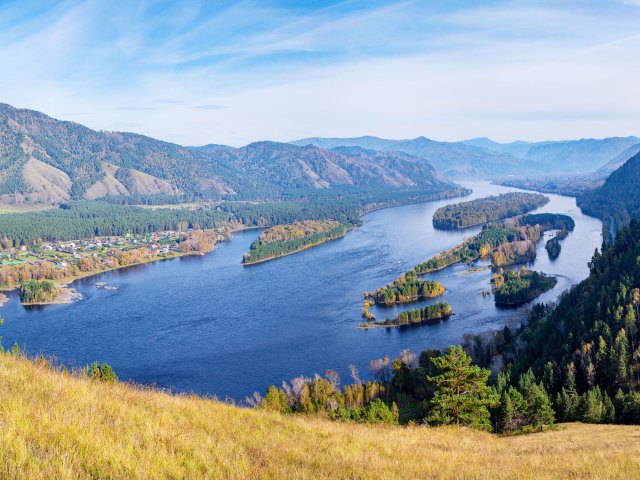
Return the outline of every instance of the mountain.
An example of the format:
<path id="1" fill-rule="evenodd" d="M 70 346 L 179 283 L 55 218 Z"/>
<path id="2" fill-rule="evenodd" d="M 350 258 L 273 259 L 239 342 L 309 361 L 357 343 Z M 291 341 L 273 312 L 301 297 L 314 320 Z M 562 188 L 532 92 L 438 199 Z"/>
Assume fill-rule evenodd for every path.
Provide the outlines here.
<path id="1" fill-rule="evenodd" d="M 353 138 L 320 138 L 316 137 L 297 140 L 290 143 L 298 146 L 309 145 L 326 148 L 347 147 L 358 147 L 386 152 L 399 151 L 425 159 L 431 163 L 446 176 L 451 178 L 478 177 L 493 177 L 498 171 L 502 174 L 520 174 L 525 170 L 537 170 L 537 166 L 532 162 L 526 162 L 509 154 L 489 151 L 485 149 L 458 142 L 439 142 L 423 137 L 407 140 L 390 140 L 369 136 Z"/>
<path id="2" fill-rule="evenodd" d="M 607 174 L 607 175 L 616 170 L 620 167 L 631 158 L 640 152 L 640 142 L 627 149 L 611 160 L 597 171 L 597 173 L 602 174 Z"/>
<path id="3" fill-rule="evenodd" d="M 557 143 L 552 141 L 538 142 L 515 141 L 508 143 L 502 143 L 496 142 L 486 137 L 480 137 L 459 142 L 468 145 L 499 153 L 504 153 L 512 155 L 518 158 L 524 159 L 531 148 L 542 145 Z"/>
<path id="4" fill-rule="evenodd" d="M 360 148 L 344 149 L 328 149 L 311 146 L 297 146 L 285 143 L 264 141 L 253 143 L 243 147 L 225 150 L 217 149 L 214 158 L 225 161 L 252 182 L 252 188 L 269 192 L 281 192 L 311 188 L 318 189 L 328 189 L 339 186 L 360 188 L 395 189 L 444 189 L 453 185 L 423 159 L 399 152 L 384 153 Z M 204 147 L 205 152 L 211 147 Z"/>
<path id="5" fill-rule="evenodd" d="M 95 199 L 107 196 L 154 195 L 224 196 L 237 194 L 245 199 L 280 195 L 290 190 L 311 189 L 329 189 L 339 186 L 350 186 L 354 188 L 403 189 L 447 189 L 452 185 L 434 170 L 433 166 L 423 159 L 402 153 L 384 153 L 361 149 L 349 151 L 335 151 L 309 146 L 300 147 L 276 142 L 259 142 L 239 148 L 211 144 L 200 147 L 186 147 L 131 133 L 95 131 L 76 123 L 56 120 L 40 112 L 15 108 L 0 103 L 0 203 L 58 203 L 73 199 Z"/>
<path id="6" fill-rule="evenodd" d="M 613 237 L 618 229 L 629 223 L 631 219 L 640 219 L 640 152 L 630 159 L 608 177 L 603 186 L 577 197 L 577 204 L 584 212 L 602 219 L 608 227 L 604 232 Z"/>
<path id="7" fill-rule="evenodd" d="M 601 139 L 587 139 L 562 141 L 530 142 L 517 141 L 503 144 L 484 137 L 467 140 L 460 142 L 472 146 L 499 153 L 509 154 L 522 159 L 544 166 L 548 173 L 585 173 L 597 170 L 601 173 L 609 173 L 617 168 L 625 161 L 640 150 L 640 138 L 633 137 L 616 137 Z"/>
<path id="8" fill-rule="evenodd" d="M 466 428 L 382 426 L 351 422 L 338 422 L 310 415 L 287 416 L 263 410 L 251 410 L 192 395 L 177 396 L 151 388 L 89 379 L 78 374 L 64 373 L 44 359 L 32 362 L 19 355 L 4 353 L 0 355 L 0 415 L 3 431 L 0 441 L 3 478 L 55 479 L 62 478 L 213 479 L 232 478 L 383 479 L 400 478 L 465 479 L 529 477 L 538 479 L 628 477 L 637 469 L 637 440 L 640 428 L 634 426 L 569 424 L 538 434 L 501 437 Z"/>
<path id="9" fill-rule="evenodd" d="M 159 194 L 193 193 L 201 179 L 206 181 L 210 192 L 220 194 L 233 193 L 233 166 L 212 163 L 210 156 L 177 145 L 130 133 L 95 131 L 76 123 L 56 120 L 40 112 L 16 109 L 8 105 L 0 104 L 0 163 L 3 173 L 0 183 L 0 199 L 5 202 L 37 202 L 58 203 L 69 199 L 96 198 L 106 195 Z"/>
<path id="10" fill-rule="evenodd" d="M 586 139 L 562 142 L 556 142 L 534 146 L 526 153 L 525 160 L 541 164 L 559 173 L 583 173 L 597 170 L 632 146 L 640 143 L 640 137 L 614 137 L 602 139 Z"/>

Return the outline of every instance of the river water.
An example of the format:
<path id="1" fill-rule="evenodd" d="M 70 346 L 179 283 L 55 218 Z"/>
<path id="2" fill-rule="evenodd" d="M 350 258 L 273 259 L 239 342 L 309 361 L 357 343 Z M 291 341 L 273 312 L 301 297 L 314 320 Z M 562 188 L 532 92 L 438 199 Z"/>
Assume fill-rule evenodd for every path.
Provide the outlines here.
<path id="1" fill-rule="evenodd" d="M 470 271 L 473 266 L 457 265 L 425 277 L 441 281 L 447 290 L 443 298 L 451 304 L 456 316 L 438 325 L 406 328 L 358 330 L 363 291 L 381 287 L 424 260 L 479 231 L 480 227 L 459 231 L 435 231 L 431 222 L 434 210 L 456 199 L 379 210 L 364 217 L 362 226 L 348 233 L 346 237 L 294 255 L 249 267 L 239 264 L 243 254 L 260 233 L 254 230 L 240 233 L 203 257 L 186 257 L 114 271 L 77 281 L 73 285 L 84 297 L 77 304 L 22 307 L 14 291 L 0 313 L 5 320 L 0 332 L 5 349 L 16 341 L 31 354 L 52 355 L 68 366 L 82 366 L 96 360 L 111 364 L 121 379 L 183 391 L 241 400 L 247 395 L 302 374 L 309 376 L 333 368 L 347 380 L 349 363 L 358 366 L 362 377 L 367 377 L 369 360 L 387 354 L 393 357 L 407 347 L 416 352 L 429 348 L 443 348 L 461 341 L 465 333 L 482 333 L 520 320 L 522 309 L 496 309 L 491 296 L 482 296 L 482 290 L 490 288 L 490 270 Z M 537 300 L 554 301 L 562 291 L 588 276 L 587 263 L 602 240 L 602 222 L 579 212 L 574 198 L 548 194 L 552 201 L 534 212 L 566 213 L 573 217 L 577 227 L 562 243 L 562 252 L 556 261 L 550 261 L 541 241 L 536 262 L 528 267 L 558 276 L 559 283 Z M 465 200 L 519 189 L 492 185 L 486 182 L 464 182 L 475 192 Z M 375 309 L 378 319 L 393 315 L 394 309 Z M 95 288 L 95 283 L 102 281 L 119 288 L 115 291 Z"/>

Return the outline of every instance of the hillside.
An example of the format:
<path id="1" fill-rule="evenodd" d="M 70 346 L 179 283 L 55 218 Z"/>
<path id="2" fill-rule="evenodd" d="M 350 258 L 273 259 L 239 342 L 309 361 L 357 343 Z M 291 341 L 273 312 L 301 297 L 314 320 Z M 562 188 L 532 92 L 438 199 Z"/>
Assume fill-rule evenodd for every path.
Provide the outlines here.
<path id="1" fill-rule="evenodd" d="M 639 143 L 640 137 L 613 137 L 604 139 L 586 139 L 538 145 L 534 146 L 526 153 L 525 160 L 541 164 L 559 173 L 583 173 L 597 170 L 602 167 L 630 147 Z"/>
<path id="2" fill-rule="evenodd" d="M 611 160 L 605 165 L 598 170 L 597 173 L 607 175 L 611 173 L 619 168 L 631 158 L 640 152 L 640 142 L 630 147 Z"/>
<path id="3" fill-rule="evenodd" d="M 607 226 L 605 231 L 612 234 L 618 229 L 629 223 L 630 219 L 640 219 L 640 161 L 640 153 L 632 157 L 617 170 L 610 175 L 602 186 L 594 190 L 586 192 L 577 199 L 578 206 L 586 213 L 597 217 L 603 220 Z"/>
<path id="4" fill-rule="evenodd" d="M 640 223 L 632 222 L 629 226 L 619 231 L 614 244 L 601 253 L 596 253 L 589 264 L 590 276 L 563 295 L 555 309 L 546 309 L 541 306 L 536 306 L 528 324 L 520 336 L 522 351 L 516 354 L 511 373 L 513 378 L 531 368 L 555 400 L 556 417 L 561 421 L 570 421 L 580 418 L 597 423 L 609 419 L 621 423 L 640 423 L 640 345 L 639 328 L 640 306 Z M 587 407 L 593 399 L 598 399 L 605 412 Z"/>
<path id="5" fill-rule="evenodd" d="M 201 196 L 237 196 L 244 199 L 274 197 L 294 191 L 349 187 L 355 189 L 428 189 L 437 191 L 450 188 L 451 184 L 435 171 L 432 165 L 423 159 L 400 153 L 381 153 L 360 149 L 353 151 L 335 151 L 309 146 L 300 147 L 276 142 L 257 142 L 238 149 L 215 144 L 198 147 L 186 147 L 131 133 L 95 131 L 76 123 L 56 120 L 40 112 L 18 109 L 0 103 L 0 203 L 7 204 L 61 203 L 69 200 L 94 199 L 110 196 L 184 195 L 188 197 Z"/>
<path id="6" fill-rule="evenodd" d="M 121 384 L 103 383 L 56 372 L 4 353 L 0 357 L 0 418 L 2 422 L 0 478 L 114 478 L 424 478 L 626 478 L 640 468 L 639 427 L 562 424 L 557 431 L 503 438 L 477 431 L 452 428 L 405 428 L 334 422 L 312 417 L 292 416 L 243 409 L 196 397 L 178 396 Z"/>
<path id="7" fill-rule="evenodd" d="M 367 136 L 355 138 L 310 138 L 298 140 L 290 143 L 298 146 L 309 145 L 325 148 L 348 147 L 359 147 L 367 149 L 391 152 L 398 151 L 426 159 L 446 176 L 451 178 L 476 177 L 490 177 L 499 172 L 503 174 L 515 174 L 520 173 L 524 170 L 538 170 L 534 164 L 525 162 L 509 154 L 493 152 L 458 142 L 439 142 L 423 137 L 407 140 L 390 140 Z"/>

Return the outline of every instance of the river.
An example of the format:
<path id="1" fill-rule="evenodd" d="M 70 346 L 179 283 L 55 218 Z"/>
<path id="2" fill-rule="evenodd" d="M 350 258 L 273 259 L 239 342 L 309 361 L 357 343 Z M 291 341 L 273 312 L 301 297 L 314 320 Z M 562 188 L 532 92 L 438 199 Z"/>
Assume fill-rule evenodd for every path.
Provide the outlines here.
<path id="1" fill-rule="evenodd" d="M 394 357 L 406 347 L 416 352 L 429 348 L 443 348 L 461 341 L 465 333 L 480 333 L 519 321 L 522 309 L 496 309 L 491 296 L 482 296 L 482 290 L 489 288 L 490 272 L 460 264 L 425 277 L 441 281 L 447 290 L 443 298 L 451 304 L 456 315 L 439 325 L 405 328 L 358 330 L 363 292 L 385 285 L 418 263 L 478 232 L 480 227 L 459 231 L 437 231 L 432 227 L 432 216 L 437 207 L 460 200 L 454 199 L 379 210 L 364 216 L 362 226 L 348 233 L 346 237 L 294 255 L 249 267 L 239 264 L 243 254 L 260 232 L 252 230 L 239 233 L 206 256 L 186 257 L 122 269 L 79 280 L 73 284 L 84 298 L 75 304 L 26 307 L 20 305 L 15 291 L 0 312 L 5 321 L 0 331 L 5 349 L 16 342 L 30 353 L 52 356 L 68 366 L 82 366 L 96 360 L 111 364 L 121 379 L 182 391 L 240 400 L 252 393 L 294 377 L 334 369 L 348 382 L 348 364 L 355 364 L 363 377 L 367 377 L 369 360 L 387 355 Z M 587 263 L 602 240 L 602 222 L 579 212 L 574 198 L 548 194 L 552 201 L 534 212 L 566 213 L 573 217 L 577 227 L 562 243 L 560 258 L 550 261 L 541 241 L 536 261 L 529 267 L 559 277 L 557 287 L 538 298 L 543 301 L 554 301 L 562 291 L 588 276 Z M 487 182 L 462 182 L 475 191 L 466 200 L 519 189 L 492 185 Z M 119 288 L 115 291 L 95 288 L 95 283 L 102 281 Z M 394 309 L 374 311 L 380 319 L 392 314 Z"/>

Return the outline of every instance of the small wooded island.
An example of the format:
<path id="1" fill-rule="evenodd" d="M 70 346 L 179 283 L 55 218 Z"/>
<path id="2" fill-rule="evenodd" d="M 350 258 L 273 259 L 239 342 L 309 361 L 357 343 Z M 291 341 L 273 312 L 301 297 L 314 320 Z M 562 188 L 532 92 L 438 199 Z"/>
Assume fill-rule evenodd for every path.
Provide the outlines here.
<path id="1" fill-rule="evenodd" d="M 418 279 L 417 275 L 414 271 L 404 274 L 393 282 L 385 287 L 377 289 L 375 292 L 365 292 L 364 297 L 371 300 L 380 305 L 389 306 L 402 303 L 407 303 L 434 298 L 443 294 L 445 290 L 442 284 L 436 281 L 422 280 Z"/>
<path id="2" fill-rule="evenodd" d="M 246 266 L 274 259 L 319 245 L 325 242 L 344 237 L 352 225 L 334 220 L 308 220 L 306 221 L 297 221 L 293 223 L 274 226 L 261 232 L 259 238 L 251 244 L 249 251 L 244 254 L 242 262 Z"/>
<path id="3" fill-rule="evenodd" d="M 479 225 L 523 214 L 548 203 L 550 199 L 544 195 L 536 193 L 512 192 L 495 196 L 491 196 L 470 201 L 445 206 L 438 209 L 433 216 L 433 224 L 436 229 L 461 229 Z"/>
<path id="4" fill-rule="evenodd" d="M 548 240 L 545 246 L 546 252 L 547 250 L 548 255 L 551 260 L 557 259 L 561 252 L 561 247 L 559 239 L 556 235 L 552 239 Z"/>
<path id="5" fill-rule="evenodd" d="M 432 324 L 448 318 L 452 315 L 452 307 L 446 302 L 440 302 L 421 308 L 417 308 L 401 312 L 393 319 L 388 318 L 383 321 L 368 321 L 360 324 L 359 328 L 365 329 L 379 327 L 392 327 L 423 324 Z"/>
<path id="6" fill-rule="evenodd" d="M 563 227 L 563 228 L 559 230 L 553 238 L 547 241 L 545 248 L 547 250 L 549 258 L 553 260 L 559 256 L 561 252 L 561 246 L 560 241 L 565 239 L 568 235 L 568 229 Z"/>
<path id="7" fill-rule="evenodd" d="M 495 303 L 498 306 L 517 306 L 527 302 L 547 291 L 555 287 L 557 283 L 557 279 L 540 272 L 530 271 L 524 267 L 518 271 L 508 270 L 500 273 L 494 274 L 492 280 Z"/>

